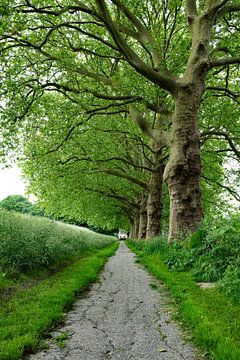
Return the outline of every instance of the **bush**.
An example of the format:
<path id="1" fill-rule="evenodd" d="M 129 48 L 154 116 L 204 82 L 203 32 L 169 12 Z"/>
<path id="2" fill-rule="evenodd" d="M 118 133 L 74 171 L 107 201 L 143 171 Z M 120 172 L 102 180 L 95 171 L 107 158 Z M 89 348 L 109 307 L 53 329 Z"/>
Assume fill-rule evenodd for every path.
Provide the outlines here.
<path id="1" fill-rule="evenodd" d="M 114 238 L 107 236 L 98 234 L 88 230 L 74 226 L 68 225 L 44 218 L 36 217 L 0 210 L 0 270 L 10 275 L 15 276 L 19 272 L 26 272 L 44 269 L 54 270 L 58 266 L 63 263 L 75 260 L 90 253 L 96 249 L 99 249 L 113 242 Z"/>
<path id="2" fill-rule="evenodd" d="M 236 301 L 240 302 L 240 257 L 237 258 L 237 259 L 230 264 L 228 266 L 221 280 L 219 281 L 218 286 L 228 295 L 235 299 Z"/>
<path id="3" fill-rule="evenodd" d="M 217 282 L 224 292 L 233 297 L 235 300 L 240 301 L 240 216 L 235 216 L 228 219 L 221 219 L 213 224 L 207 219 L 205 219 L 199 229 L 193 234 L 189 235 L 183 234 L 175 243 L 170 246 L 167 245 L 167 240 L 163 238 L 155 238 L 150 240 L 137 242 L 138 249 L 141 249 L 146 254 L 161 253 L 163 259 L 170 269 L 181 271 L 186 270 L 191 270 L 198 281 Z M 136 241 L 133 245 L 136 246 Z"/>
<path id="4" fill-rule="evenodd" d="M 4 199 L 0 202 L 0 206 L 5 210 L 14 211 L 22 213 L 26 213 L 35 216 L 44 216 L 44 211 L 36 204 L 32 204 L 28 199 L 21 195 L 9 195 Z"/>

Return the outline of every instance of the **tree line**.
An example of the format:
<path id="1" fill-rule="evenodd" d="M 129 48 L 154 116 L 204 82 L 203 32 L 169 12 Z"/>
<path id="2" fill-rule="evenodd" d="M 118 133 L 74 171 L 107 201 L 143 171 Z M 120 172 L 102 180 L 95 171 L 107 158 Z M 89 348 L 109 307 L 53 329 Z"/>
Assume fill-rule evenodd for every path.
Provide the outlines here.
<path id="1" fill-rule="evenodd" d="M 60 216 L 73 215 L 91 224 L 103 224 L 107 227 L 131 227 L 132 236 L 142 238 L 157 236 L 161 231 L 161 219 L 169 215 L 169 242 L 173 241 L 181 231 L 196 231 L 204 214 L 224 205 L 221 194 L 223 188 L 239 202 L 238 189 L 231 184 L 232 179 L 238 179 L 239 173 L 233 170 L 228 177 L 223 165 L 239 162 L 239 100 L 240 92 L 238 83 L 240 58 L 239 49 L 239 4 L 235 0 L 175 1 L 128 1 L 110 0 L 81 1 L 75 0 L 53 2 L 48 0 L 39 4 L 34 1 L 13 1 L 3 4 L 1 14 L 1 69 L 2 77 L 1 98 L 1 114 L 3 141 L 2 155 L 10 154 L 20 145 L 19 157 L 26 175 L 30 180 L 31 190 L 49 211 Z"/>

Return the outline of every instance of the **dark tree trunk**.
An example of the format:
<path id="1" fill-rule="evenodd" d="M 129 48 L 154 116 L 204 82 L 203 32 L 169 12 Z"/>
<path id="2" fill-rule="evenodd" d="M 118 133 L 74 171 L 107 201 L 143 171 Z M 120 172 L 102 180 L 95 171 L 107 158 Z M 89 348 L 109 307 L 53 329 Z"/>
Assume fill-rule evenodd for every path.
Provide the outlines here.
<path id="1" fill-rule="evenodd" d="M 134 220 L 132 229 L 131 234 L 132 236 L 130 237 L 134 238 L 138 238 L 139 230 L 139 226 L 140 214 L 140 210 L 138 209 L 136 209 L 134 213 Z"/>
<path id="2" fill-rule="evenodd" d="M 149 184 L 149 193 L 147 203 L 147 232 L 146 237 L 147 239 L 152 237 L 159 236 L 161 232 L 161 226 L 162 210 L 163 206 L 162 201 L 162 194 L 163 174 L 164 166 L 161 164 L 159 164 L 157 170 L 152 172 Z"/>
<path id="3" fill-rule="evenodd" d="M 147 224 L 147 200 L 146 196 L 143 196 L 140 205 L 140 212 L 139 229 L 138 238 L 140 239 L 144 239 L 146 238 Z"/>

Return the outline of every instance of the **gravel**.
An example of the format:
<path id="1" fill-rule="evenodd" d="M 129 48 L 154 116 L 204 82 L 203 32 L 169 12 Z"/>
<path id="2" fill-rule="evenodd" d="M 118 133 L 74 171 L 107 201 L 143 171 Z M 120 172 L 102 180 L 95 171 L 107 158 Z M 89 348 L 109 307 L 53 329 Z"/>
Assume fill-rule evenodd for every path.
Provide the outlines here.
<path id="1" fill-rule="evenodd" d="M 183 335 L 175 323 L 171 320 L 169 312 L 171 308 L 167 305 L 166 291 L 148 272 L 135 262 L 135 256 L 122 241 L 116 255 L 110 258 L 103 271 L 98 282 L 93 285 L 88 293 L 83 294 L 75 303 L 72 310 L 66 316 L 64 325 L 52 333 L 48 344 L 49 348 L 27 358 L 31 360 L 58 360 L 62 359 L 69 360 L 153 360 L 157 359 L 168 360 L 197 360 L 196 352 L 191 345 L 186 343 Z M 59 336 L 68 339 L 59 342 Z"/>

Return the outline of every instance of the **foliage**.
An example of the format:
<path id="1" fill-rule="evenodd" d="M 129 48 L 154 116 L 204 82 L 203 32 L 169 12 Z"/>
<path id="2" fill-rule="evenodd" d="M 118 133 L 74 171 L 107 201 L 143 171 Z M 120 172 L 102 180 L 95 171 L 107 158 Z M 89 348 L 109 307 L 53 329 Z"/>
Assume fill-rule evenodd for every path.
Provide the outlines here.
<path id="1" fill-rule="evenodd" d="M 144 149 L 145 153 L 150 152 L 145 146 L 144 139 L 137 127 L 127 118 L 123 118 L 119 115 L 110 117 L 104 116 L 95 116 L 89 123 L 78 111 L 78 107 L 73 105 L 60 96 L 46 95 L 46 93 L 32 111 L 32 115 L 38 128 L 37 134 L 34 128 L 26 130 L 26 139 L 24 143 L 24 149 L 25 157 L 21 165 L 30 184 L 29 191 L 35 194 L 42 206 L 50 213 L 57 217 L 75 218 L 76 220 L 85 222 L 92 227 L 99 227 L 107 229 L 116 228 L 124 228 L 129 226 L 128 212 L 131 212 L 137 198 L 144 190 L 138 183 L 147 181 L 149 175 L 140 168 L 144 163 L 140 156 Z M 52 108 L 57 106 L 65 109 L 63 126 L 59 130 L 59 120 L 54 119 L 56 115 L 52 114 Z M 46 109 L 45 101 L 50 108 L 48 110 L 49 116 L 42 122 Z M 64 141 L 70 129 L 74 129 L 68 141 Z M 76 126 L 81 122 L 81 130 Z M 59 151 L 53 151 L 60 146 Z M 125 129 L 121 129 L 124 124 Z"/>
<path id="2" fill-rule="evenodd" d="M 53 326 L 61 321 L 66 310 L 71 306 L 79 292 L 87 287 L 89 283 L 95 281 L 99 272 L 109 256 L 113 255 L 119 243 L 108 245 L 105 249 L 98 250 L 96 254 L 86 257 L 67 267 L 62 271 L 56 274 L 36 285 L 18 294 L 6 303 L 0 310 L 1 325 L 0 336 L 0 360 L 16 360 L 22 357 L 25 352 L 34 351 L 38 343 L 40 336 L 47 332 Z"/>
<path id="3" fill-rule="evenodd" d="M 161 118 L 161 130 L 158 134 L 158 141 L 168 143 L 171 119 L 177 92 L 181 88 L 191 87 L 195 80 L 207 73 L 205 91 L 201 104 L 199 116 L 201 135 L 203 178 L 202 182 L 204 209 L 209 214 L 219 203 L 223 207 L 219 194 L 225 182 L 222 166 L 225 161 L 233 156 L 239 159 L 239 118 L 238 114 L 239 96 L 239 59 L 238 55 L 239 34 L 237 25 L 239 7 L 236 0 L 229 2 L 216 1 L 217 7 L 210 1 L 198 1 L 193 9 L 188 1 L 144 1 L 123 3 L 102 1 L 90 1 L 83 5 L 69 0 L 54 2 L 49 0 L 40 5 L 34 2 L 12 1 L 2 6 L 0 35 L 2 80 L 1 93 L 1 139 L 2 143 L 1 154 L 12 154 L 22 139 L 30 140 L 24 151 L 31 164 L 25 165 L 25 172 L 42 201 L 58 216 L 70 216 L 70 212 L 78 211 L 78 218 L 84 217 L 82 207 L 87 208 L 86 215 L 92 225 L 112 227 L 129 222 L 122 205 L 117 201 L 96 192 L 96 184 L 102 184 L 101 192 L 111 189 L 132 198 L 139 190 L 120 181 L 116 183 L 108 176 L 93 173 L 93 165 L 99 171 L 104 171 L 103 154 L 122 154 L 122 148 L 115 145 L 114 136 L 123 139 L 127 116 L 129 124 L 132 120 L 129 114 L 129 106 L 134 105 L 145 117 L 152 131 L 158 114 Z M 106 122 L 105 135 L 115 127 L 116 131 L 111 142 L 104 139 L 92 124 L 97 122 Z M 196 30 L 191 28 L 208 18 L 208 29 L 202 39 L 195 39 Z M 109 168 L 122 168 L 122 162 L 114 160 Z M 228 188 L 233 196 L 239 197 L 232 184 Z M 89 169 L 92 173 L 80 177 L 91 162 Z M 136 168 L 124 167 L 124 172 L 135 172 Z M 90 211 L 92 203 L 96 204 L 93 216 Z M 197 72 L 187 86 L 189 75 Z M 84 185 L 89 183 L 92 189 L 87 192 Z M 33 135 L 38 139 L 35 147 L 32 141 Z M 169 88 L 169 81 L 174 84 L 174 90 Z M 58 193 L 66 191 L 58 200 Z M 78 196 L 70 197 L 77 190 Z M 89 138 L 83 134 L 89 130 Z M 137 176 L 146 176 L 138 171 Z M 139 132 L 134 128 L 133 135 Z M 207 56 L 201 60 L 202 53 Z M 90 146 L 84 147 L 88 140 Z M 194 53 L 198 49 L 196 60 Z M 83 163 L 79 167 L 77 161 Z M 136 144 L 131 142 L 133 149 Z"/>
<path id="4" fill-rule="evenodd" d="M 144 250 L 139 250 L 139 241 L 136 248 L 134 242 L 127 242 L 129 246 L 138 254 L 140 263 L 147 267 L 151 273 L 166 284 L 175 301 L 172 305 L 172 312 L 175 313 L 174 308 L 178 310 L 175 316 L 191 330 L 191 337 L 194 343 L 200 347 L 210 360 L 238 360 L 240 357 L 240 341 L 239 337 L 240 329 L 240 312 L 239 304 L 235 304 L 216 288 L 209 290 L 203 290 L 198 287 L 192 274 L 180 271 L 173 270 L 169 270 L 164 262 L 165 256 L 156 252 L 151 255 L 147 255 Z M 142 249 L 147 245 L 143 245 Z"/>
<path id="5" fill-rule="evenodd" d="M 35 271 L 41 269 L 48 269 L 52 270 L 61 264 L 78 259 L 97 249 L 99 249 L 113 242 L 114 238 L 95 233 L 89 230 L 56 222 L 48 219 L 26 215 L 0 210 L 0 269 L 10 275 L 16 276 L 19 272 L 24 272 Z"/>
<path id="6" fill-rule="evenodd" d="M 219 287 L 220 288 L 228 295 L 235 299 L 238 302 L 240 302 L 240 258 L 239 256 L 229 264 L 226 269 L 224 273 L 224 276 L 220 279 L 218 283 Z"/>
<path id="7" fill-rule="evenodd" d="M 34 216 L 44 216 L 44 211 L 37 205 L 31 203 L 28 199 L 21 195 L 10 195 L 3 199 L 0 203 L 0 207 L 1 207 L 7 210 L 12 210 L 17 212 L 26 213 L 27 213 Z"/>
<path id="8" fill-rule="evenodd" d="M 172 245 L 167 245 L 167 239 L 163 238 L 158 238 L 143 242 L 136 242 L 137 248 L 143 250 L 145 254 L 161 254 L 164 261 L 170 269 L 180 271 L 191 270 L 198 281 L 213 282 L 217 282 L 223 291 L 238 301 L 240 300 L 240 273 L 239 269 L 240 259 L 240 244 L 239 240 L 240 234 L 240 220 L 239 216 L 233 216 L 230 218 L 216 219 L 214 223 L 205 218 L 200 228 L 194 233 L 190 235 L 183 235 Z"/>

